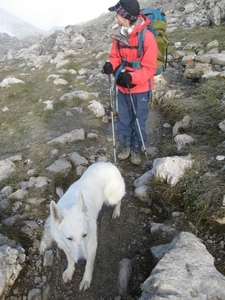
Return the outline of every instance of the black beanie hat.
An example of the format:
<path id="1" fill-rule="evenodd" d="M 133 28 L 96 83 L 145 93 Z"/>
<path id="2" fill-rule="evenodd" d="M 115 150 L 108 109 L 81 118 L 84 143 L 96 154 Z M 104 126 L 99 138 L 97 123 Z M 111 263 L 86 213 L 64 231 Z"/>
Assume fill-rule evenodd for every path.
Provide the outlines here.
<path id="1" fill-rule="evenodd" d="M 109 8 L 107 9 L 110 11 L 115 11 L 124 18 L 132 21 L 136 21 L 137 20 L 140 9 L 140 6 L 137 0 L 120 0 L 116 5 Z"/>

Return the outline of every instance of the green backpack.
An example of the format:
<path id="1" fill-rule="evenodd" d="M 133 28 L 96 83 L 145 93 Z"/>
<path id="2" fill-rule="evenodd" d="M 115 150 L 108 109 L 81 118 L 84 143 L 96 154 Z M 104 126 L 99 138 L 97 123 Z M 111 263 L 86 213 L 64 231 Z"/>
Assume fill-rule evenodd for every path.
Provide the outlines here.
<path id="1" fill-rule="evenodd" d="M 169 44 L 166 32 L 167 28 L 166 17 L 165 19 L 165 14 L 163 13 L 158 9 L 145 8 L 140 10 L 140 13 L 145 15 L 151 22 L 151 24 L 143 29 L 140 33 L 139 35 L 138 52 L 138 57 L 140 57 L 143 50 L 143 43 L 145 31 L 148 29 L 149 30 L 154 34 L 158 47 L 159 52 L 157 62 L 157 70 L 155 75 L 159 75 L 160 74 L 166 69 L 167 65 L 167 54 L 168 44 Z"/>
<path id="2" fill-rule="evenodd" d="M 144 37 L 146 30 L 150 30 L 154 34 L 156 42 L 157 42 L 158 48 L 157 69 L 155 75 L 159 75 L 166 69 L 167 63 L 167 55 L 168 41 L 166 32 L 167 26 L 165 15 L 158 9 L 145 8 L 145 9 L 140 10 L 140 13 L 145 15 L 151 22 L 151 24 L 142 29 L 142 30 L 138 35 L 138 44 L 137 49 L 138 53 L 137 54 L 138 58 L 140 58 L 142 54 L 143 50 L 143 45 Z M 126 65 L 137 69 L 141 68 L 141 61 L 139 60 L 128 62 L 122 58 L 122 63 L 120 67 L 117 71 L 115 77 L 115 81 L 118 75 Z M 131 46 L 125 46 L 120 44 L 120 41 L 117 41 L 118 49 L 124 48 L 128 48 Z"/>

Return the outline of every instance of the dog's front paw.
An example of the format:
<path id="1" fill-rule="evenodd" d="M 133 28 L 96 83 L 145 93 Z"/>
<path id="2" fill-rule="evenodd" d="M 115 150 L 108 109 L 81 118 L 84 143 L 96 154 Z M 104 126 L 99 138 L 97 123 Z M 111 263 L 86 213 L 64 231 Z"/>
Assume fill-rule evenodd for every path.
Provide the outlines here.
<path id="1" fill-rule="evenodd" d="M 80 282 L 79 289 L 80 291 L 84 291 L 90 287 L 91 281 L 92 280 L 88 280 L 83 277 L 82 281 Z"/>
<path id="2" fill-rule="evenodd" d="M 63 273 L 63 282 L 66 283 L 71 280 L 72 280 L 73 275 L 74 271 L 74 268 L 67 268 Z"/>
<path id="3" fill-rule="evenodd" d="M 118 212 L 114 210 L 113 214 L 112 215 L 113 220 L 114 219 L 118 217 L 120 217 L 120 211 Z"/>
<path id="4" fill-rule="evenodd" d="M 115 207 L 114 212 L 113 210 L 112 218 L 114 219 L 118 217 L 120 217 L 120 208 L 121 204 L 119 202 Z"/>

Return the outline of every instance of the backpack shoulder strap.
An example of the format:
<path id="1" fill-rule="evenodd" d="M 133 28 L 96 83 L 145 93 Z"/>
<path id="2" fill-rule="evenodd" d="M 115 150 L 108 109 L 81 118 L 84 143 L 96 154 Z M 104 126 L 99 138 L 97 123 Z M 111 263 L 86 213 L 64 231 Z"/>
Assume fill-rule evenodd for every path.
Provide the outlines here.
<path id="1" fill-rule="evenodd" d="M 147 29 L 147 26 L 140 31 L 142 32 L 139 32 L 138 37 L 138 57 L 141 57 L 142 54 L 144 49 L 144 36 Z"/>

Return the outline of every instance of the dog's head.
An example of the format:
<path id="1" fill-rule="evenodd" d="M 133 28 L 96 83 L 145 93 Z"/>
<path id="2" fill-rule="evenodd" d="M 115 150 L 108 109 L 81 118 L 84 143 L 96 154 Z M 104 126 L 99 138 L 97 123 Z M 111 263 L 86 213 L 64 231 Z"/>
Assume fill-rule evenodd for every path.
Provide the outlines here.
<path id="1" fill-rule="evenodd" d="M 69 211 L 61 208 L 53 201 L 51 201 L 50 208 L 51 223 L 53 223 L 54 230 L 53 234 L 56 241 L 59 247 L 64 250 L 65 249 L 71 253 L 76 263 L 87 261 L 87 242 L 89 238 L 90 230 L 90 220 L 87 215 L 87 209 L 84 203 L 83 198 L 81 193 L 77 205 Z"/>

